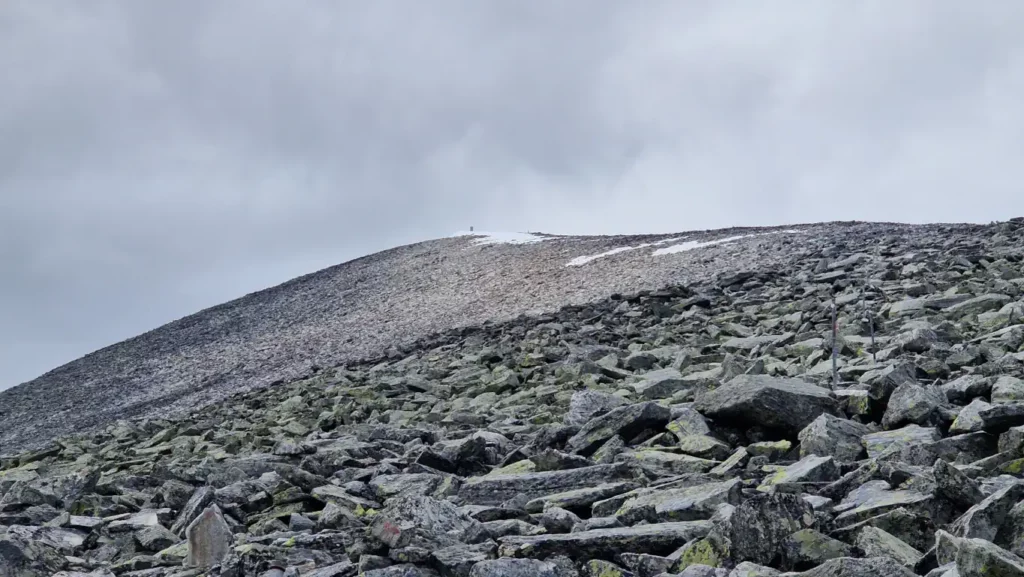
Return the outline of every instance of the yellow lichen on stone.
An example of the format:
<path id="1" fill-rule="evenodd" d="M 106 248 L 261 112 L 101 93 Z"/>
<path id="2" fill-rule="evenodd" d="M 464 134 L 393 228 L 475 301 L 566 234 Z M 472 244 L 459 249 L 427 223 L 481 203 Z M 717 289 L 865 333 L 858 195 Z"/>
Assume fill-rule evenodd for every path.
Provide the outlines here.
<path id="1" fill-rule="evenodd" d="M 719 567 L 724 559 L 724 555 L 716 549 L 714 545 L 707 539 L 701 539 L 686 547 L 686 549 L 682 554 L 678 563 L 673 569 L 676 572 L 680 572 L 691 565 L 704 565 L 712 567 Z"/>

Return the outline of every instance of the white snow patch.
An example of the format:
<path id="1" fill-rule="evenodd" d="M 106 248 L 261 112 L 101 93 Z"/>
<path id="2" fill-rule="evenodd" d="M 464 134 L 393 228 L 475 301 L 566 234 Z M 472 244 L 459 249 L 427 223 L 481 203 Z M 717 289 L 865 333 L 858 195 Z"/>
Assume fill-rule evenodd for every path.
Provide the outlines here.
<path id="1" fill-rule="evenodd" d="M 793 234 L 803 232 L 795 229 L 788 229 L 786 230 L 776 231 L 758 234 L 733 236 L 721 239 L 703 242 L 699 241 L 689 241 L 679 244 L 667 247 L 654 251 L 653 256 L 658 256 L 668 254 L 673 254 L 716 245 L 728 243 L 747 238 L 763 236 L 775 234 Z"/>
<path id="2" fill-rule="evenodd" d="M 653 256 L 658 256 L 668 254 L 673 254 L 725 243 L 733 242 L 753 235 L 741 235 L 717 240 L 701 242 L 702 241 L 689 241 L 663 248 L 654 251 Z"/>
<path id="3" fill-rule="evenodd" d="M 475 240 L 474 244 L 480 245 L 493 244 L 525 244 L 547 240 L 544 237 L 528 233 L 507 232 L 462 231 L 452 235 L 453 237 L 470 236 L 482 237 Z"/>
<path id="4" fill-rule="evenodd" d="M 628 246 L 615 248 L 602 253 L 577 257 L 568 262 L 565 266 L 580 266 L 607 256 L 640 249 L 676 241 L 681 239 L 677 237 L 657 241 L 650 243 L 645 243 L 635 246 Z"/>

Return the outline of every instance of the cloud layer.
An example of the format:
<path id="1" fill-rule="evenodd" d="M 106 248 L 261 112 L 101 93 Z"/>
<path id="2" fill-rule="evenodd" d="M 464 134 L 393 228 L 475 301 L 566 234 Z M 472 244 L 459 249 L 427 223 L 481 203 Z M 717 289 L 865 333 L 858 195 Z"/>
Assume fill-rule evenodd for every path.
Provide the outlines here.
<path id="1" fill-rule="evenodd" d="M 174 2 L 7 0 L 0 7 L 0 386 L 16 385 L 73 358 L 207 306 L 367 253 L 468 228 L 569 233 L 669 232 L 730 226 L 859 219 L 913 222 L 1001 220 L 1024 213 L 1024 51 L 1024 4 L 1007 0 L 973 4 L 944 0 L 838 2 L 646 1 L 481 2 L 472 0 L 293 1 L 181 0 Z"/>

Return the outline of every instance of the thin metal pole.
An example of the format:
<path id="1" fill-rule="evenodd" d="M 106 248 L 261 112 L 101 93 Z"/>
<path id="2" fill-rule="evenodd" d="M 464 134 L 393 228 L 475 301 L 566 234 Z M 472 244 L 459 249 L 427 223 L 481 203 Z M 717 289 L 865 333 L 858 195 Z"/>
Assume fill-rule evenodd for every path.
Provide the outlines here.
<path id="1" fill-rule="evenodd" d="M 837 333 L 837 312 L 834 292 L 833 292 L 831 301 L 832 309 L 831 315 L 832 323 L 832 336 L 833 340 L 832 345 L 832 361 L 833 387 L 838 387 L 838 379 L 837 356 L 838 352 Z"/>
<path id="2" fill-rule="evenodd" d="M 872 359 L 873 363 L 877 363 L 876 356 L 875 336 L 874 327 L 874 319 L 873 312 L 869 310 L 870 337 L 871 335 L 871 347 Z"/>

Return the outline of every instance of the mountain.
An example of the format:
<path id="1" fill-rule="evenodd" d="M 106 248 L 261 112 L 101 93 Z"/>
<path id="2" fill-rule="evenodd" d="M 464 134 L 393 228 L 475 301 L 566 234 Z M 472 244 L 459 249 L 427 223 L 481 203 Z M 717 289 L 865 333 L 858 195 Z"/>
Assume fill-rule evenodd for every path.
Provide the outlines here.
<path id="1" fill-rule="evenodd" d="M 0 460 L 0 575 L 16 577 L 170 577 L 288 575 L 320 577 L 699 576 L 854 577 L 1024 575 L 1024 218 L 987 225 L 846 223 L 626 237 L 481 234 L 434 240 L 365 257 L 199 313 L 91 355 L 0 395 L 4 446 Z"/>
<path id="2" fill-rule="evenodd" d="M 797 254 L 780 247 L 793 246 L 793 234 L 769 234 L 783 229 L 735 229 L 718 231 L 652 236 L 582 237 L 492 234 L 456 236 L 395 248 L 338 265 L 191 315 L 139 336 L 95 352 L 0 394 L 0 453 L 34 447 L 59 435 L 100 427 L 123 417 L 174 414 L 223 399 L 226 395 L 308 375 L 316 368 L 380 356 L 427 335 L 452 328 L 512 318 L 523 313 L 554 310 L 565 304 L 590 302 L 610 294 L 708 278 L 717 272 L 780 264 Z M 690 252 L 652 256 L 655 251 L 688 241 L 730 238 L 743 235 L 748 237 Z M 863 234 L 874 225 L 824 225 L 800 228 L 808 235 Z M 582 266 L 567 266 L 573 259 L 645 244 L 654 245 L 597 259 Z"/>

